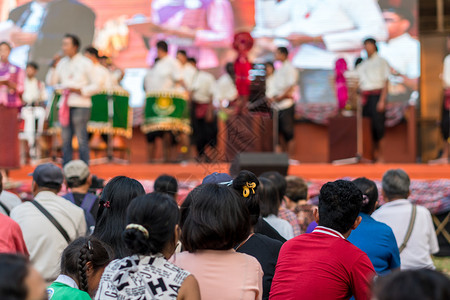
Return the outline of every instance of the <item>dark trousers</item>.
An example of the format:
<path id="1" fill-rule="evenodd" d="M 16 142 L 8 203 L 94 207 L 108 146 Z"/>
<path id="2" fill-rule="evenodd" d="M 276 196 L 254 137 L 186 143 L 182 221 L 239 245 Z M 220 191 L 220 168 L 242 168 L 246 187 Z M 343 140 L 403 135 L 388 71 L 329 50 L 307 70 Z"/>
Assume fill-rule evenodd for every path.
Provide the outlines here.
<path id="1" fill-rule="evenodd" d="M 374 94 L 366 96 L 366 102 L 363 108 L 363 117 L 367 117 L 371 119 L 372 135 L 373 140 L 377 143 L 384 137 L 385 129 L 385 112 L 377 112 L 377 105 L 380 99 L 381 94 Z"/>

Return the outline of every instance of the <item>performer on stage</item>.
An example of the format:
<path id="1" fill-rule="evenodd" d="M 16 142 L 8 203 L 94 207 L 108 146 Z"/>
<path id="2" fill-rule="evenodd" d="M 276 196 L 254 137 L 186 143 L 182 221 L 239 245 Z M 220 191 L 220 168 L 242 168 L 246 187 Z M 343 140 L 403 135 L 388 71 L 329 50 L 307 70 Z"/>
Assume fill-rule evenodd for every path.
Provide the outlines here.
<path id="1" fill-rule="evenodd" d="M 271 79 L 269 79 L 269 87 L 266 94 L 274 109 L 278 114 L 278 132 L 281 149 L 277 149 L 292 154 L 293 148 L 295 103 L 293 99 L 293 92 L 297 82 L 297 72 L 295 68 L 288 59 L 288 50 L 284 47 L 279 47 L 275 53 L 275 58 L 282 63 L 281 67 L 275 70 Z"/>
<path id="2" fill-rule="evenodd" d="M 385 128 L 385 108 L 387 95 L 388 81 L 390 72 L 390 68 L 386 60 L 379 56 L 376 41 L 371 38 L 364 40 L 364 47 L 367 53 L 368 58 L 358 65 L 357 70 L 359 77 L 360 90 L 361 90 L 363 97 L 363 117 L 367 117 L 371 119 L 372 131 L 372 137 L 374 144 L 374 149 L 373 156 L 375 161 L 380 162 L 384 161 L 382 150 L 383 150 L 383 140 Z"/>
<path id="3" fill-rule="evenodd" d="M 190 91 L 190 101 L 192 101 L 191 122 L 193 130 L 193 141 L 195 144 L 198 154 L 199 161 L 200 160 L 210 161 L 212 159 L 204 152 L 209 145 L 214 151 L 217 144 L 217 134 L 218 130 L 217 125 L 217 120 L 214 113 L 214 107 L 212 102 L 214 94 L 215 83 L 215 79 L 213 75 L 205 71 L 202 71 L 197 68 L 192 83 Z M 192 57 L 190 60 L 196 68 L 196 61 Z"/>
<path id="4" fill-rule="evenodd" d="M 187 89 L 189 90 L 192 84 L 193 78 L 197 71 L 195 66 L 188 62 L 188 59 L 187 54 L 185 50 L 178 50 L 177 55 L 176 57 L 181 66 L 181 67 L 183 74 L 183 81 L 186 86 Z"/>
<path id="5" fill-rule="evenodd" d="M 11 51 L 11 46 L 5 42 L 1 42 L 0 45 L 0 142 L 0 170 L 6 169 L 6 170 L 20 167 L 19 147 L 18 132 L 19 134 L 18 111 L 22 104 L 20 97 L 23 91 L 24 73 L 21 69 L 16 66 L 11 64 L 8 59 Z"/>
<path id="6" fill-rule="evenodd" d="M 84 51 L 84 56 L 90 60 L 93 64 L 93 71 L 94 73 L 93 78 L 96 82 L 93 88 L 98 91 L 102 91 L 114 88 L 113 87 L 113 79 L 111 78 L 111 74 L 107 68 L 100 64 L 99 59 L 98 50 L 93 47 L 87 47 Z"/>
<path id="7" fill-rule="evenodd" d="M 26 68 L 26 75 L 24 85 L 24 91 L 22 96 L 22 100 L 28 105 L 37 105 L 41 104 L 46 101 L 48 97 L 46 89 L 44 82 L 41 81 L 36 78 L 36 75 L 40 67 L 34 62 L 28 62 Z"/>
<path id="8" fill-rule="evenodd" d="M 442 80 L 443 78 L 444 92 L 444 96 L 442 108 L 441 130 L 443 141 L 443 145 L 442 154 L 440 158 L 433 162 L 449 163 L 449 155 L 450 139 L 449 135 L 450 127 L 450 53 L 445 58 L 444 62 Z M 449 51 L 450 49 L 450 35 L 447 39 L 447 45 Z"/>
<path id="9" fill-rule="evenodd" d="M 93 63 L 79 52 L 80 44 L 79 38 L 68 33 L 64 38 L 62 44 L 62 50 L 65 56 L 57 65 L 52 75 L 51 82 L 54 87 L 63 89 L 62 102 L 59 109 L 60 113 L 59 116 L 62 127 L 63 151 L 63 165 L 72 160 L 73 156 L 72 140 L 74 133 L 77 137 L 79 146 L 79 158 L 89 165 L 89 155 L 88 134 L 86 128 L 90 118 L 92 102 L 91 101 L 91 96 L 99 91 L 95 74 Z M 70 111 L 68 120 L 62 120 L 61 110 L 66 109 L 65 105 L 69 107 Z"/>
<path id="10" fill-rule="evenodd" d="M 177 88 L 181 87 L 185 88 L 185 85 L 183 81 L 183 74 L 181 66 L 179 62 L 168 54 L 168 44 L 164 41 L 159 41 L 156 46 L 157 48 L 157 59 L 152 69 L 147 74 L 145 80 L 145 93 L 154 92 L 173 92 L 177 90 Z M 163 158 L 166 163 L 172 155 L 171 150 L 173 145 L 176 143 L 174 134 L 172 132 L 164 131 L 152 131 L 147 134 L 148 148 L 149 162 L 153 161 L 155 153 L 155 141 L 157 137 L 162 138 L 163 142 Z"/>

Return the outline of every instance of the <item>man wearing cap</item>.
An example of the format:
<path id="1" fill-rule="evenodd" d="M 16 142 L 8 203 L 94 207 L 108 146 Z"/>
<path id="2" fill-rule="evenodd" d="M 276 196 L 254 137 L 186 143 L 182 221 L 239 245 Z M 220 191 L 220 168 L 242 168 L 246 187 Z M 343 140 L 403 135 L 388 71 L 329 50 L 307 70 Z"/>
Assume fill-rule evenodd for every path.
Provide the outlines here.
<path id="1" fill-rule="evenodd" d="M 92 183 L 92 177 L 87 164 L 81 160 L 73 160 L 66 164 L 63 169 L 64 174 L 67 185 L 71 192 L 63 196 L 66 199 L 80 207 L 84 210 L 88 233 L 94 230 L 99 204 L 98 198 L 95 194 L 89 193 L 89 189 Z"/>
<path id="2" fill-rule="evenodd" d="M 31 202 L 26 202 L 12 209 L 11 218 L 18 223 L 22 230 L 25 242 L 30 254 L 30 260 L 35 267 L 42 275 L 47 282 L 55 280 L 59 274 L 60 270 L 59 266 L 61 253 L 67 247 L 68 243 L 62 234 L 50 220 Z M 86 233 L 86 224 L 83 210 L 65 199 L 56 195 L 60 191 L 64 179 L 62 170 L 51 162 L 37 166 L 33 173 L 32 191 L 35 201 L 52 215 L 66 232 L 70 239 L 72 241 Z"/>

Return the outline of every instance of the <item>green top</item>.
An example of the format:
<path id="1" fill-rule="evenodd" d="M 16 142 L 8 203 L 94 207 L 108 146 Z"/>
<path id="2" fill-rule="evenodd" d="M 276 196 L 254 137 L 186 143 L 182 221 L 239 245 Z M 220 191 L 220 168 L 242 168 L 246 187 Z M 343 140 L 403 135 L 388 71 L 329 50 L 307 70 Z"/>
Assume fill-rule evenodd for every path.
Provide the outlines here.
<path id="1" fill-rule="evenodd" d="M 64 300 L 68 299 L 75 300 L 91 300 L 91 298 L 88 293 L 59 282 L 53 282 L 47 289 L 49 300 Z"/>

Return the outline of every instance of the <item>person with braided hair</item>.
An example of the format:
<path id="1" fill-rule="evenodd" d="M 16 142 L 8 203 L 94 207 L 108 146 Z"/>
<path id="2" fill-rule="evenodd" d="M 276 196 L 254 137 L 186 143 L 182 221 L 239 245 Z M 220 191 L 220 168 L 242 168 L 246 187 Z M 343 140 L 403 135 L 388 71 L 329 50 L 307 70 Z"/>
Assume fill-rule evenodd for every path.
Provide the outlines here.
<path id="1" fill-rule="evenodd" d="M 395 236 L 391 228 L 387 225 L 372 218 L 371 215 L 374 212 L 378 202 L 378 192 L 376 183 L 364 177 L 355 179 L 353 182 L 360 190 L 363 194 L 363 205 L 359 215 L 362 219 L 361 224 L 354 230 L 353 230 L 347 240 L 367 254 L 373 265 L 378 275 L 387 275 L 392 271 L 400 268 L 400 256 Z"/>
<path id="2" fill-rule="evenodd" d="M 102 275 L 105 268 L 111 260 L 111 249 L 101 241 L 93 237 L 81 237 L 72 242 L 64 251 L 61 258 L 61 273 L 58 277 L 47 289 L 49 300 L 62 300 L 66 299 L 77 300 L 89 300 L 95 295 Z"/>
<path id="3" fill-rule="evenodd" d="M 180 214 L 177 204 L 170 195 L 163 193 L 154 192 L 135 198 L 127 209 L 127 225 L 122 234 L 122 241 L 130 251 L 131 255 L 121 259 L 114 260 L 105 270 L 101 279 L 99 288 L 95 298 L 99 300 L 118 299 L 136 300 L 147 299 L 175 299 L 200 300 L 200 293 L 197 281 L 192 274 L 167 261 L 175 251 L 179 239 L 180 231 L 178 224 Z"/>
<path id="4" fill-rule="evenodd" d="M 255 231 L 255 226 L 258 222 L 260 214 L 260 205 L 257 190 L 259 185 L 259 181 L 255 174 L 246 170 L 242 170 L 232 182 L 232 187 L 241 197 L 248 209 L 251 225 L 250 234 L 248 238 L 235 247 L 236 252 L 244 253 L 256 258 L 260 264 L 264 273 L 263 278 L 263 292 L 262 299 L 269 299 L 270 288 L 274 274 L 279 252 L 283 244 L 280 240 L 273 239 L 265 235 Z"/>

